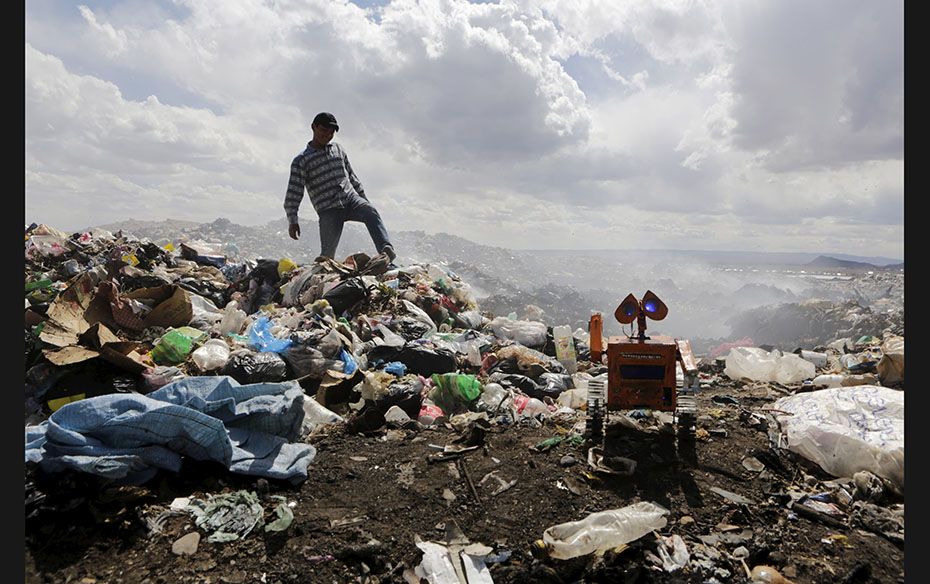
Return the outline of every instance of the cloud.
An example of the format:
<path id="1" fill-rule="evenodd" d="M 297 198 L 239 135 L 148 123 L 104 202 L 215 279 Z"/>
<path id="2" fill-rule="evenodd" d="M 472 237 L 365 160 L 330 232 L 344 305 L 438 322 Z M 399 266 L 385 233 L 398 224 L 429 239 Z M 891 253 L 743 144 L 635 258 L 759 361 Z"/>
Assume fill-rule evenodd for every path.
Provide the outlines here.
<path id="1" fill-rule="evenodd" d="M 70 229 L 131 216 L 209 220 L 221 215 L 249 225 L 280 217 L 289 164 L 309 138 L 309 122 L 318 111 L 334 111 L 342 126 L 338 137 L 390 228 L 453 232 L 495 245 L 529 247 L 543 233 L 550 247 L 760 247 L 789 251 L 824 242 L 840 253 L 903 254 L 903 58 L 900 4 L 879 8 L 861 0 L 850 3 L 664 1 L 514 0 L 480 4 L 459 0 L 395 0 L 370 8 L 330 0 L 149 3 L 133 0 L 70 6 L 39 0 L 26 6 L 26 215 Z M 63 201 L 79 201 L 93 211 L 60 211 Z M 867 244 L 862 234 L 871 227 L 878 238 Z M 300 216 L 314 218 L 308 202 Z"/>
<path id="2" fill-rule="evenodd" d="M 809 168 L 842 166 L 872 160 L 901 159 L 903 155 L 903 3 L 886 3 L 831 1 L 812 3 L 790 0 L 782 2 L 742 3 L 733 6 L 726 19 L 739 51 L 734 52 L 732 80 L 736 101 L 732 110 L 736 125 L 733 138 L 737 147 L 759 153 L 759 163 L 776 172 Z"/>

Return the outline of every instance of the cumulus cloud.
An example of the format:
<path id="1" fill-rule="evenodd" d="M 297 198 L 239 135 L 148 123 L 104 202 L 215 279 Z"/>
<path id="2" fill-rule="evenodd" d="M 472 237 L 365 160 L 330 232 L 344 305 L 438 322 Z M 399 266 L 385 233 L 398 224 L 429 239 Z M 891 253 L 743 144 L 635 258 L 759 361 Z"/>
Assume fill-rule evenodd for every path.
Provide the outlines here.
<path id="1" fill-rule="evenodd" d="M 549 247 L 668 247 L 799 250 L 811 245 L 833 246 L 819 251 L 903 254 L 903 4 L 876 6 L 862 0 L 846 3 L 691 1 L 506 0 L 475 4 L 464 0 L 392 0 L 374 8 L 333 0 L 197 2 L 186 0 L 163 4 L 131 0 L 73 5 L 38 0 L 26 6 L 26 218 L 74 228 L 132 217 L 210 220 L 220 215 L 249 225 L 279 218 L 290 160 L 309 140 L 309 122 L 317 111 L 334 111 L 342 128 L 337 136 L 391 228 L 454 232 L 490 244 L 533 248 L 543 232 Z M 315 217 L 305 201 L 301 217 Z"/>

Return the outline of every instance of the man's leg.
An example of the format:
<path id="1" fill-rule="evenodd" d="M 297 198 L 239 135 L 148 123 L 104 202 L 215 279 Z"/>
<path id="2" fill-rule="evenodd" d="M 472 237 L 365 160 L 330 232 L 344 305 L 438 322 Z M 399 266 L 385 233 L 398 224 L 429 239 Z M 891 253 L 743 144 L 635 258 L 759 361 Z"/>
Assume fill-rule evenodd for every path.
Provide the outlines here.
<path id="1" fill-rule="evenodd" d="M 350 208 L 345 220 L 363 222 L 366 226 L 372 240 L 376 248 L 379 253 L 388 253 L 392 262 L 395 255 L 385 226 L 376 208 L 368 202 L 360 199 L 361 200 Z M 385 249 L 389 247 L 389 251 Z"/>
<path id="2" fill-rule="evenodd" d="M 321 250 L 320 255 L 334 260 L 334 258 L 341 236 L 346 218 L 345 210 L 341 209 L 334 209 L 318 213 L 321 245 Z"/>

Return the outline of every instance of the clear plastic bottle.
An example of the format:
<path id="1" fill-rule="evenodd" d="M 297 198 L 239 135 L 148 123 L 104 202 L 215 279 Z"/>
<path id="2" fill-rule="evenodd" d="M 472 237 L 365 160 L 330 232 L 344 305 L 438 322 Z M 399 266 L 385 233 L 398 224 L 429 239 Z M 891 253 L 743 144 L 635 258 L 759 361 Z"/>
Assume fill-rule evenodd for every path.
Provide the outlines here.
<path id="1" fill-rule="evenodd" d="M 651 532 L 666 527 L 668 510 L 651 502 L 639 502 L 623 508 L 593 513 L 581 520 L 556 525 L 545 530 L 543 534 L 543 541 L 550 557 L 557 559 L 568 559 L 611 548 L 634 541 Z"/>
<path id="2" fill-rule="evenodd" d="M 557 360 L 564 366 L 568 374 L 573 374 L 577 372 L 577 359 L 572 334 L 570 328 L 566 325 L 553 327 L 553 335 Z"/>

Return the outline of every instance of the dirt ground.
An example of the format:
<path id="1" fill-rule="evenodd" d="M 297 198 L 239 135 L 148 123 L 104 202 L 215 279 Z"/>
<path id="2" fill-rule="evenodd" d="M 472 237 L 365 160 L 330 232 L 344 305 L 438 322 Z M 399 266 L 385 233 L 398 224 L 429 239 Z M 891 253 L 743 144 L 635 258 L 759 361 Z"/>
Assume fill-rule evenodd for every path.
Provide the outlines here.
<path id="1" fill-rule="evenodd" d="M 196 583 L 405 582 L 404 573 L 421 563 L 416 538 L 441 542 L 454 525 L 471 541 L 490 546 L 502 561 L 487 564 L 494 582 L 747 582 L 747 569 L 767 563 L 796 583 L 904 582 L 904 544 L 852 525 L 848 517 L 833 521 L 789 513 L 785 494 L 792 486 L 811 494 L 825 490 L 821 482 L 833 478 L 792 454 L 771 448 L 766 432 L 745 422 L 739 411 L 758 409 L 784 393 L 777 387 L 720 381 L 698 394 L 701 429 L 692 449 L 659 426 L 638 430 L 617 422 L 614 413 L 605 440 L 607 456 L 621 455 L 638 462 L 632 477 L 590 475 L 586 462 L 586 446 L 566 440 L 541 453 L 531 448 L 550 437 L 563 436 L 583 416 L 490 427 L 480 447 L 451 460 L 435 461 L 438 449 L 461 435 L 450 426 L 435 428 L 385 428 L 366 434 L 349 434 L 341 424 L 307 438 L 318 450 L 306 481 L 297 486 L 233 474 L 215 466 L 188 464 L 179 475 L 163 474 L 141 487 L 115 487 L 85 475 L 42 477 L 26 469 L 26 583 Z M 547 527 L 639 501 L 653 501 L 669 510 L 668 523 L 660 535 L 681 535 L 693 556 L 688 568 L 669 573 L 650 560 L 657 548 L 656 535 L 646 535 L 623 550 L 565 560 L 533 556 L 533 545 Z M 283 495 L 292 505 L 294 522 L 282 532 L 263 532 L 259 527 L 240 540 L 210 544 L 204 532 L 195 554 L 183 557 L 172 552 L 172 543 L 198 528 L 187 513 L 167 517 L 160 533 L 152 533 L 146 521 L 165 511 L 176 497 L 200 497 L 247 488 L 261 495 Z M 715 487 L 746 497 L 751 503 L 733 503 L 711 490 Z M 767 467 L 760 472 L 745 469 L 743 460 L 752 454 Z M 694 560 L 703 543 L 717 556 L 700 564 Z M 515 480 L 514 486 L 493 495 L 501 486 Z M 739 405 L 718 396 L 733 396 Z"/>

